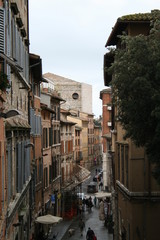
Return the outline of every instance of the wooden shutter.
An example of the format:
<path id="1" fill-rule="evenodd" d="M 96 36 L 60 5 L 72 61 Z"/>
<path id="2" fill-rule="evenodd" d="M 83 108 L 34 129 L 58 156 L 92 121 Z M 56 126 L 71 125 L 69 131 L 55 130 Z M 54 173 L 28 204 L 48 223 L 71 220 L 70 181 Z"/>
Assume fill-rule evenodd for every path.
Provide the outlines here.
<path id="1" fill-rule="evenodd" d="M 5 24 L 4 13 L 4 9 L 2 8 L 0 8 L 0 51 L 4 53 L 5 45 L 5 40 L 4 42 L 5 36 L 4 28 Z"/>
<path id="2" fill-rule="evenodd" d="M 18 179 L 18 190 L 17 188 L 18 192 L 21 192 L 22 186 L 22 171 L 21 156 L 21 143 L 18 143 L 18 174 L 17 172 L 18 176 L 17 175 Z"/>
<path id="3" fill-rule="evenodd" d="M 8 162 L 7 166 L 8 172 L 8 181 L 7 185 L 9 186 L 7 186 L 8 192 L 7 190 L 8 203 L 10 201 L 11 195 L 12 181 L 12 167 L 11 152 L 11 145 L 9 145 L 7 146 L 8 154 Z"/>
<path id="4" fill-rule="evenodd" d="M 25 172 L 24 174 L 25 170 L 25 159 L 24 152 L 25 154 L 24 147 L 24 140 L 22 143 L 21 155 L 22 157 L 21 156 L 22 168 L 22 187 L 25 182 Z"/>

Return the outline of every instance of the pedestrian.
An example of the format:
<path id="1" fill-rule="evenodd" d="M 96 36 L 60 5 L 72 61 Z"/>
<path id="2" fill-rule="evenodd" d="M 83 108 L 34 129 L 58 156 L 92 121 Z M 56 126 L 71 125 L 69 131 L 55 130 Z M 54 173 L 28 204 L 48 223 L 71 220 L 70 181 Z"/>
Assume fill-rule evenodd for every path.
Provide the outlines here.
<path id="1" fill-rule="evenodd" d="M 99 185 L 99 190 L 102 190 L 103 185 L 102 180 Z"/>
<path id="2" fill-rule="evenodd" d="M 94 200 L 94 204 L 96 208 L 97 199 L 95 195 Z"/>
<path id="3" fill-rule="evenodd" d="M 86 209 L 86 199 L 84 197 L 82 201 L 83 207 L 83 211 L 87 210 Z"/>
<path id="4" fill-rule="evenodd" d="M 82 207 L 82 202 L 80 202 L 79 205 L 79 210 L 80 216 L 82 214 L 83 206 Z"/>
<path id="5" fill-rule="evenodd" d="M 88 209 L 90 213 L 91 211 L 93 206 L 92 199 L 90 196 L 88 203 Z"/>
<path id="6" fill-rule="evenodd" d="M 86 238 L 86 240 L 93 240 L 95 238 L 93 238 L 95 235 L 93 230 L 89 227 L 87 231 Z"/>
<path id="7" fill-rule="evenodd" d="M 81 218 L 79 222 L 80 232 L 81 232 L 81 236 L 83 236 L 83 229 L 85 228 L 85 224 L 82 218 Z"/>

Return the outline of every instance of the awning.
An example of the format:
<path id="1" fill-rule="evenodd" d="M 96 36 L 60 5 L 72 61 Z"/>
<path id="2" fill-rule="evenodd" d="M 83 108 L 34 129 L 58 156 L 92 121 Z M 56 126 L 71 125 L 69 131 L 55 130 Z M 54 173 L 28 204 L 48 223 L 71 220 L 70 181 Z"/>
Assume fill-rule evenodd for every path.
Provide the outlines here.
<path id="1" fill-rule="evenodd" d="M 83 182 L 88 178 L 90 177 L 91 173 L 89 170 L 79 165 L 76 165 L 76 168 L 75 166 L 72 174 L 72 179 L 70 183 L 69 185 L 69 183 L 64 186 L 63 189 L 68 191 L 71 190 L 76 187 Z"/>
<path id="2" fill-rule="evenodd" d="M 60 121 L 62 124 L 71 125 L 75 125 L 76 123 L 69 121 L 60 120 Z"/>
<path id="3" fill-rule="evenodd" d="M 41 216 L 36 219 L 35 222 L 43 224 L 56 224 L 63 220 L 63 218 L 57 216 L 49 215 L 50 214 L 42 216 Z"/>
<path id="4" fill-rule="evenodd" d="M 28 123 L 27 121 L 13 118 L 11 119 L 6 119 L 5 123 L 6 125 L 7 130 L 9 128 L 25 128 L 30 129 L 31 127 Z"/>
<path id="5" fill-rule="evenodd" d="M 81 183 L 85 181 L 86 179 L 90 177 L 91 172 L 87 169 L 79 165 L 78 164 L 74 170 L 74 173 L 75 177 L 77 180 L 78 181 Z"/>
<path id="6" fill-rule="evenodd" d="M 111 193 L 107 192 L 98 192 L 94 194 L 96 197 L 96 198 L 100 198 L 98 199 L 102 198 L 111 197 Z"/>

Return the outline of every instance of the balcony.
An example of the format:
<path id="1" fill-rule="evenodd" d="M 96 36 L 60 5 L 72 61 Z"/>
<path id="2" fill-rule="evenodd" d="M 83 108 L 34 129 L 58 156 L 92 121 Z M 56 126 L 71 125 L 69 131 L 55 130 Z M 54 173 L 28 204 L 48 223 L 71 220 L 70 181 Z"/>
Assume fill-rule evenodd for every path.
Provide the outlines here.
<path id="1" fill-rule="evenodd" d="M 11 5 L 11 9 L 15 16 L 16 15 L 20 12 L 19 11 L 17 5 L 17 3 L 16 2 L 12 2 Z"/>
<path id="2" fill-rule="evenodd" d="M 20 29 L 23 25 L 22 19 L 19 17 L 17 17 L 16 20 L 18 26 Z"/>
<path id="3" fill-rule="evenodd" d="M 26 37 L 27 33 L 26 35 L 26 31 L 23 27 L 23 29 L 21 29 L 21 33 L 22 37 Z"/>

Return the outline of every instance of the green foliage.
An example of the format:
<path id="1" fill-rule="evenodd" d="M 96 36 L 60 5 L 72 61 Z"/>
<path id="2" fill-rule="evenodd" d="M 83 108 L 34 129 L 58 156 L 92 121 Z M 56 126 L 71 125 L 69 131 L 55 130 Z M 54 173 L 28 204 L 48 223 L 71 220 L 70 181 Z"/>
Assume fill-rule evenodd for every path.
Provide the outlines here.
<path id="1" fill-rule="evenodd" d="M 0 72 L 0 90 L 5 91 L 6 91 L 6 89 L 10 88 L 10 83 L 9 82 L 6 74 L 2 72 Z"/>
<path id="2" fill-rule="evenodd" d="M 113 100 L 118 109 L 118 117 L 123 127 L 126 131 L 125 138 L 129 137 L 134 141 L 137 146 L 145 147 L 149 160 L 156 164 L 153 174 L 160 184 L 160 13 L 156 12 L 152 23 L 152 28 L 148 36 L 140 35 L 133 37 L 124 35 L 120 36 L 122 49 L 115 49 L 115 60 L 111 67 L 107 71 L 114 76 L 111 83 L 113 91 Z"/>

